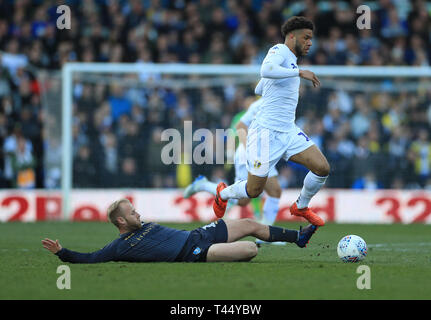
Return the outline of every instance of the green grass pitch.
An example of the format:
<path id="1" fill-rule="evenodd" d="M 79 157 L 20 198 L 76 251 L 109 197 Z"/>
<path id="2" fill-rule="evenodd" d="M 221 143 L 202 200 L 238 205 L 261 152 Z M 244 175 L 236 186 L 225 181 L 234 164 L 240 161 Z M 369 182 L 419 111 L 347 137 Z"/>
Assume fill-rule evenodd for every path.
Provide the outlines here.
<path id="1" fill-rule="evenodd" d="M 289 243 L 285 246 L 265 245 L 260 248 L 257 257 L 250 262 L 232 263 L 132 263 L 114 262 L 99 264 L 68 264 L 71 271 L 71 290 L 61 290 L 57 289 L 57 267 L 64 264 L 58 258 L 42 248 L 41 241 L 44 237 L 59 239 L 63 246 L 76 251 L 87 252 L 97 250 L 118 236 L 116 229 L 108 223 L 84 222 L 69 223 L 63 222 L 41 222 L 37 223 L 0 223 L 0 299 L 141 299 L 184 300 L 251 299 L 255 300 L 320 299 L 431 299 L 431 225 L 365 225 L 329 224 L 319 229 L 306 249 L 301 249 Z M 336 249 L 337 242 L 346 234 L 355 234 L 364 238 L 369 247 L 367 259 L 358 264 L 344 264 L 337 258 Z M 356 272 L 359 265 L 368 265 L 371 273 L 371 289 L 358 290 L 356 283 L 361 274 Z M 172 227 L 189 230 L 204 224 L 162 224 Z M 299 228 L 297 223 L 278 224 L 288 228 Z"/>

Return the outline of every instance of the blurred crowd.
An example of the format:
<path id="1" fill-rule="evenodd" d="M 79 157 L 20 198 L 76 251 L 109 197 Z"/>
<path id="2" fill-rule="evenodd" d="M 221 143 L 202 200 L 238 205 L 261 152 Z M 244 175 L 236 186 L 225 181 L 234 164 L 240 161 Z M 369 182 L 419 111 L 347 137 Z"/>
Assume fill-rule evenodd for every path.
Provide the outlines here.
<path id="1" fill-rule="evenodd" d="M 49 116 L 44 108 L 44 89 L 37 77 L 40 70 L 58 71 L 65 62 L 130 62 L 236 64 L 260 64 L 271 44 L 281 42 L 280 25 L 292 15 L 304 15 L 315 22 L 315 34 L 310 54 L 299 61 L 300 65 L 319 65 L 428 66 L 431 62 L 431 2 L 383 0 L 368 3 L 371 7 L 371 29 L 359 30 L 356 25 L 358 1 L 307 1 L 253 0 L 133 0 L 43 1 L 18 0 L 0 2 L 0 188 L 59 188 L 60 170 L 47 170 L 46 162 L 56 163 L 61 156 L 60 140 L 51 138 L 44 128 Z M 226 165 L 164 165 L 159 155 L 166 142 L 162 141 L 162 131 L 170 127 L 182 130 L 184 121 L 191 120 L 194 128 L 228 128 L 234 115 L 246 107 L 246 98 L 253 94 L 253 85 L 234 88 L 218 87 L 181 89 L 132 87 L 121 86 L 114 81 L 108 84 L 77 81 L 74 88 L 73 150 L 74 154 L 74 187 L 164 188 L 169 187 L 183 187 L 199 173 L 205 173 L 209 179 L 232 181 L 233 167 Z M 367 189 L 386 188 L 431 188 L 431 144 L 429 139 L 431 118 L 431 90 L 424 85 L 411 90 L 361 92 L 302 86 L 297 116 L 298 123 L 327 156 L 332 168 L 327 187 Z M 279 163 L 280 181 L 283 187 L 301 187 L 305 169 L 290 163 Z M 71 12 L 71 29 L 57 30 L 57 6 L 67 4 Z M 182 153 L 183 163 L 189 155 Z"/>

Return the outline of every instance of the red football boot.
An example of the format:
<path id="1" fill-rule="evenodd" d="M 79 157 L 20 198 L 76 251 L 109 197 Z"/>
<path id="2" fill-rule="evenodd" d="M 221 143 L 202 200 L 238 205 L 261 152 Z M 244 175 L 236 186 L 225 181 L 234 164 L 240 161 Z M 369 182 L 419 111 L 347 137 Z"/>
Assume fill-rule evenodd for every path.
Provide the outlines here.
<path id="1" fill-rule="evenodd" d="M 215 214 L 218 218 L 222 218 L 224 216 L 226 209 L 228 200 L 222 200 L 222 198 L 220 196 L 220 192 L 227 187 L 225 183 L 221 182 L 217 185 L 217 191 L 214 203 L 213 204 L 213 209 Z"/>
<path id="2" fill-rule="evenodd" d="M 306 208 L 298 209 L 297 206 L 296 202 L 290 207 L 290 211 L 292 215 L 296 216 L 300 216 L 304 218 L 308 221 L 313 225 L 318 226 L 324 226 L 325 224 L 324 220 L 317 215 L 311 209 L 307 207 Z"/>

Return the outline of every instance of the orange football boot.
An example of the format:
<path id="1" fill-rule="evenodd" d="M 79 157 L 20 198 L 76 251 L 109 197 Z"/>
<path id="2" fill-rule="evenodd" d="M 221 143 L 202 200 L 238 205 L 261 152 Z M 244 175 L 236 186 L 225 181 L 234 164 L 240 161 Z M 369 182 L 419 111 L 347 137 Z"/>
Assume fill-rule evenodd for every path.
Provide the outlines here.
<path id="1" fill-rule="evenodd" d="M 300 216 L 304 218 L 308 221 L 313 225 L 318 226 L 324 226 L 325 224 L 324 220 L 314 213 L 311 209 L 307 207 L 302 209 L 298 209 L 297 206 L 296 202 L 290 207 L 290 211 L 292 215 L 296 216 Z"/>
<path id="2" fill-rule="evenodd" d="M 222 198 L 220 196 L 220 192 L 228 186 L 223 182 L 220 182 L 217 186 L 217 191 L 213 205 L 213 209 L 215 214 L 218 218 L 222 218 L 224 216 L 226 209 L 228 200 L 222 200 Z"/>

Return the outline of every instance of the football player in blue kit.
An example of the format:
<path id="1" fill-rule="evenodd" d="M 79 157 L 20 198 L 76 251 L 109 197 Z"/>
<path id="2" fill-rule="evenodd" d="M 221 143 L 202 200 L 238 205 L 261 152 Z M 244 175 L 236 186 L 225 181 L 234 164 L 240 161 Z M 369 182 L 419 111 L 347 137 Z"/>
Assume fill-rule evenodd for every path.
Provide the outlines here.
<path id="1" fill-rule="evenodd" d="M 59 257 L 63 262 L 80 263 L 96 263 L 114 261 L 143 262 L 195 262 L 248 261 L 256 256 L 258 250 L 256 244 L 250 241 L 238 241 L 247 236 L 252 236 L 268 242 L 281 241 L 293 243 L 302 248 L 306 245 L 318 227 L 311 225 L 299 230 L 291 230 L 280 227 L 261 224 L 251 219 L 227 220 L 219 219 L 207 225 L 191 231 L 179 230 L 167 227 L 151 222 L 142 222 L 139 214 L 128 199 L 120 199 L 111 204 L 108 210 L 108 218 L 119 230 L 119 237 L 101 249 L 90 253 L 80 253 L 62 247 L 58 240 L 54 241 L 46 237 L 42 242 L 43 247 Z"/>

